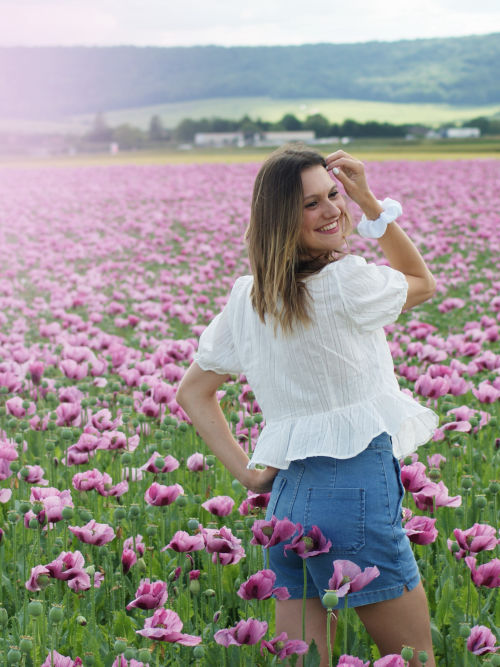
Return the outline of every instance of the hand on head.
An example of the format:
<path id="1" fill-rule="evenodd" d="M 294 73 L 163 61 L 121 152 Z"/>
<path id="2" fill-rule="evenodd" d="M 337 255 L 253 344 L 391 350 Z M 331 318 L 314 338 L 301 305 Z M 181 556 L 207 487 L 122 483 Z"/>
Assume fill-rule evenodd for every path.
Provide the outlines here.
<path id="1" fill-rule="evenodd" d="M 361 206 L 365 201 L 373 196 L 367 182 L 363 163 L 341 149 L 326 157 L 327 170 L 331 171 L 336 179 L 338 179 L 343 186 L 346 193 L 354 202 Z"/>

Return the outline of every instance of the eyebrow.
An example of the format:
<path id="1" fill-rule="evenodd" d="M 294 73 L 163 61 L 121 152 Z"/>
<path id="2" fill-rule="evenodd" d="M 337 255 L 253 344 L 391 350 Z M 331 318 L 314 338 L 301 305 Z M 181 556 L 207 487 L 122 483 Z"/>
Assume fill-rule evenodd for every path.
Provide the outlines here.
<path id="1" fill-rule="evenodd" d="M 304 196 L 304 200 L 306 200 L 312 198 L 317 198 L 321 196 L 322 195 L 316 194 L 309 194 L 311 195 Z M 329 187 L 328 194 L 329 194 L 334 191 L 337 191 L 338 189 L 337 185 L 334 183 L 330 189 Z"/>

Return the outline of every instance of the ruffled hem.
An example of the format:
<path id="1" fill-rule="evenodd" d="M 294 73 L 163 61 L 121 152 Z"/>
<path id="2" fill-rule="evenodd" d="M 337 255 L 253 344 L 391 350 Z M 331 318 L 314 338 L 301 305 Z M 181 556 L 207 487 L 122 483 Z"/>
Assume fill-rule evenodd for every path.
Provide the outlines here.
<path id="1" fill-rule="evenodd" d="M 257 464 L 271 466 L 281 469 L 287 469 L 291 461 L 304 459 L 313 456 L 329 456 L 340 459 L 352 458 L 364 450 L 374 437 L 385 431 L 392 437 L 394 456 L 399 459 L 408 455 L 431 439 L 439 423 L 439 418 L 437 414 L 403 393 L 387 393 L 378 396 L 369 401 L 334 411 L 268 422 L 261 433 L 252 457 L 247 467 L 252 470 Z"/>

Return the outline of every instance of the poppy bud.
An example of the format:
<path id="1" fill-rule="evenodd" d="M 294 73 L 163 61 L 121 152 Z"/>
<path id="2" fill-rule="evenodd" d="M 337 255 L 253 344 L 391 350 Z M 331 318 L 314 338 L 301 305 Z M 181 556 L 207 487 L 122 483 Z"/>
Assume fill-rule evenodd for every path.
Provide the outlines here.
<path id="1" fill-rule="evenodd" d="M 37 600 L 33 600 L 35 601 L 31 601 L 28 605 L 28 613 L 33 617 L 37 617 L 41 615 L 43 611 L 43 606 L 41 602 Z"/>
<path id="2" fill-rule="evenodd" d="M 338 597 L 335 591 L 331 590 L 327 590 L 322 598 L 322 603 L 327 609 L 331 609 L 335 607 L 338 603 Z"/>
<path id="3" fill-rule="evenodd" d="M 7 664 L 10 665 L 16 665 L 20 662 L 22 657 L 21 653 L 18 648 L 19 647 L 13 647 L 11 648 L 7 654 Z"/>
<path id="4" fill-rule="evenodd" d="M 414 652 L 413 648 L 408 646 L 404 646 L 401 652 L 401 656 L 403 660 L 408 661 L 412 659 L 413 657 Z"/>
<path id="5" fill-rule="evenodd" d="M 62 608 L 59 606 L 53 606 L 50 610 L 48 615 L 49 621 L 52 624 L 57 624 L 63 621 L 64 615 Z"/>
<path id="6" fill-rule="evenodd" d="M 114 643 L 113 648 L 113 649 L 116 654 L 121 654 L 127 648 L 127 644 L 126 640 L 121 638 L 117 638 Z"/>
<path id="7" fill-rule="evenodd" d="M 205 654 L 205 650 L 203 646 L 194 646 L 193 653 L 193 657 L 196 659 L 201 659 L 203 658 Z"/>
<path id="8" fill-rule="evenodd" d="M 30 637 L 25 636 L 20 639 L 20 642 L 19 647 L 22 653 L 29 654 L 31 651 L 33 647 L 33 642 L 31 637 Z"/>

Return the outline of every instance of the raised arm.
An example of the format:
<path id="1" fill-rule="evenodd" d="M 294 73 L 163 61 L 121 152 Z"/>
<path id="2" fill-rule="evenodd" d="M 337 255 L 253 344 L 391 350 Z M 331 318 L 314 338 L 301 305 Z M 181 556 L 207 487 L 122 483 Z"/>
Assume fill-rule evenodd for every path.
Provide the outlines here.
<path id="1" fill-rule="evenodd" d="M 247 470 L 249 458 L 234 438 L 217 399 L 216 391 L 230 376 L 202 370 L 198 364 L 193 363 L 183 378 L 176 395 L 176 400 L 189 416 L 200 436 L 209 448 L 228 470 L 232 476 L 239 480 L 245 487 L 257 493 L 262 493 L 270 491 L 274 477 L 277 473 L 277 468 L 268 467 L 263 470 Z"/>
<path id="2" fill-rule="evenodd" d="M 402 310 L 407 310 L 431 298 L 435 292 L 436 282 L 419 251 L 397 222 L 388 223 L 386 232 L 378 240 L 380 248 L 387 259 L 391 267 L 403 273 L 408 283 L 408 289 L 407 298 Z M 337 151 L 326 158 L 327 167 L 343 185 L 347 195 L 358 204 L 369 221 L 377 219 L 383 210 L 367 184 L 363 163 L 343 151 Z"/>

